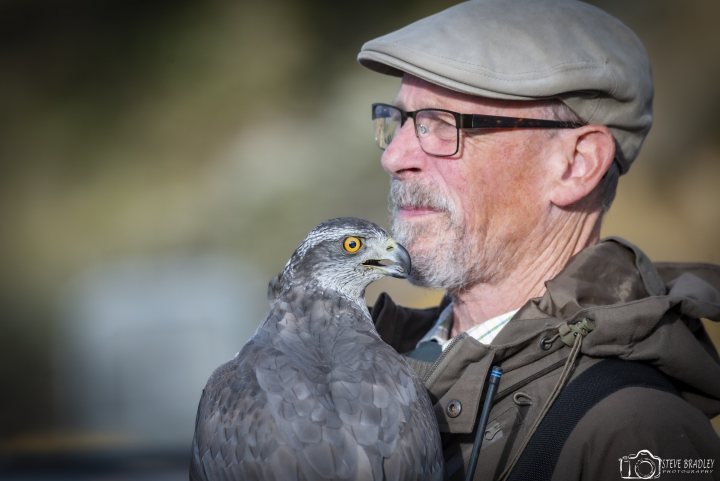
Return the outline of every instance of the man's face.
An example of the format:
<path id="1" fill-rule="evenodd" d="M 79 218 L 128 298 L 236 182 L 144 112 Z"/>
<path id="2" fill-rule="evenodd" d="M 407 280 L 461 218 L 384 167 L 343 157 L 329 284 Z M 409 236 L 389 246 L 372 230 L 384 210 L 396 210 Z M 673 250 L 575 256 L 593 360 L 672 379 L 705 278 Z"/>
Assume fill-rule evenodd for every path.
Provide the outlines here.
<path id="1" fill-rule="evenodd" d="M 548 180 L 544 167 L 553 134 L 542 130 L 460 131 L 460 151 L 453 157 L 439 159 L 423 152 L 415 135 L 413 121 L 409 118 L 382 155 L 382 167 L 391 175 L 390 208 L 393 234 L 397 240 L 408 248 L 413 260 L 413 279 L 416 284 L 458 291 L 476 284 L 496 282 L 539 249 L 543 241 L 543 220 L 549 215 Z M 408 75 L 403 80 L 395 104 L 408 112 L 423 108 L 441 108 L 458 112 L 519 117 L 550 118 L 547 106 L 539 103 L 498 101 L 455 93 Z"/>

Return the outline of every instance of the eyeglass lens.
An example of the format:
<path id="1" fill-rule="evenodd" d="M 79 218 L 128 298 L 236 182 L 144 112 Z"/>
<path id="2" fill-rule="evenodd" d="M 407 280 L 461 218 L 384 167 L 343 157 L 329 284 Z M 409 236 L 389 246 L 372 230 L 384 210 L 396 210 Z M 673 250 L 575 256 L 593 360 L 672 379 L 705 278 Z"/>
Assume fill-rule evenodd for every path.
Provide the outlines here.
<path id="1" fill-rule="evenodd" d="M 457 149 L 457 141 L 458 130 L 456 126 L 454 116 L 450 113 L 438 110 L 421 110 L 416 113 L 415 120 L 416 134 L 420 142 L 422 149 L 427 153 L 433 155 L 451 155 L 455 153 Z"/>
<path id="2" fill-rule="evenodd" d="M 402 115 L 399 109 L 385 105 L 379 104 L 373 106 L 373 113 L 372 117 L 374 123 L 375 139 L 379 147 L 383 150 L 387 148 L 394 138 L 396 131 L 400 128 L 402 121 Z"/>
<path id="3" fill-rule="evenodd" d="M 457 151 L 458 141 L 458 130 L 455 122 L 455 118 L 451 113 L 439 110 L 425 109 L 412 113 L 415 131 L 421 147 L 427 154 L 443 156 L 453 155 Z M 373 117 L 376 142 L 381 149 L 387 148 L 400 128 L 402 121 L 402 112 L 394 106 L 379 104 L 373 106 Z"/>

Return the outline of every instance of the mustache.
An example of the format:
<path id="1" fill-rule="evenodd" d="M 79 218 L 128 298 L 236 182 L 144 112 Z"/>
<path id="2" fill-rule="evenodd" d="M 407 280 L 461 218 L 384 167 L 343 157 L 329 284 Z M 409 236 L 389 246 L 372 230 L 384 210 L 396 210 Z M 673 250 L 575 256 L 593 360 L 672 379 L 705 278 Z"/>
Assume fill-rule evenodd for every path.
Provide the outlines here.
<path id="1" fill-rule="evenodd" d="M 447 197 L 436 191 L 437 190 L 421 183 L 408 181 L 402 181 L 392 178 L 389 193 L 389 204 L 392 213 L 396 213 L 399 207 L 428 208 L 449 213 L 454 213 L 454 207 Z"/>

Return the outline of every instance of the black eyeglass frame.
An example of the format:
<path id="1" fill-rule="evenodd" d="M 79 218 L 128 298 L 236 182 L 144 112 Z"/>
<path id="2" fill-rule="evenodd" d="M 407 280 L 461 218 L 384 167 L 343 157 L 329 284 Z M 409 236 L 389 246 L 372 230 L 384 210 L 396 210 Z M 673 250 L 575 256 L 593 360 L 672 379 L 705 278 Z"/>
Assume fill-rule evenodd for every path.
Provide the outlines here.
<path id="1" fill-rule="evenodd" d="M 413 111 L 406 111 L 394 105 L 383 103 L 372 103 L 372 120 L 379 118 L 375 114 L 377 106 L 392 109 L 400 112 L 400 127 L 402 127 L 409 117 L 413 119 L 415 133 L 418 137 L 416 119 L 417 114 L 426 111 L 440 111 L 451 115 L 455 118 L 456 138 L 456 148 L 452 154 L 434 154 L 425 152 L 436 157 L 452 157 L 459 151 L 459 129 L 566 129 L 572 129 L 581 127 L 588 124 L 571 121 L 566 121 L 498 116 L 479 114 L 466 114 L 438 108 L 426 108 Z"/>

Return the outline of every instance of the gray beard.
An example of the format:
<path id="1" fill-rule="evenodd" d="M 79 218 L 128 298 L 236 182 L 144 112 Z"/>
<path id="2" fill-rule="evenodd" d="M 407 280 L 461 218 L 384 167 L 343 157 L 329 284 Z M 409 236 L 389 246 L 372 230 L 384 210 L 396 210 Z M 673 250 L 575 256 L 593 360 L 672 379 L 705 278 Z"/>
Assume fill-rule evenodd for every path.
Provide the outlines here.
<path id="1" fill-rule="evenodd" d="M 391 229 L 395 240 L 407 248 L 412 258 L 412 269 L 409 279 L 413 284 L 425 287 L 446 289 L 451 292 L 461 291 L 479 283 L 489 282 L 497 275 L 500 265 L 497 249 L 490 249 L 479 244 L 482 237 L 469 229 L 457 208 L 447 196 L 428 185 L 412 181 L 401 181 L 392 179 L 389 198 Z M 404 221 L 397 219 L 398 206 L 428 207 L 442 212 L 425 221 Z M 421 250 L 419 246 L 421 241 L 424 245 Z"/>

